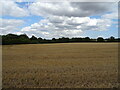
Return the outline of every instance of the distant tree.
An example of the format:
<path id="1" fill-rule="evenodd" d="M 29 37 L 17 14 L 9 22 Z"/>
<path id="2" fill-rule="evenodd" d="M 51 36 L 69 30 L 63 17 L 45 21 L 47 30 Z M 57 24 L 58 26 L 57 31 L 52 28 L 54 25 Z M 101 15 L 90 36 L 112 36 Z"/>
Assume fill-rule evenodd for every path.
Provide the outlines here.
<path id="1" fill-rule="evenodd" d="M 43 39 L 39 37 L 38 40 L 39 43 L 42 43 Z"/>
<path id="2" fill-rule="evenodd" d="M 83 38 L 73 38 L 69 41 L 76 42 L 82 42 L 83 40 Z"/>
<path id="3" fill-rule="evenodd" d="M 62 37 L 61 39 L 63 43 L 68 42 L 69 42 L 69 38 Z"/>
<path id="4" fill-rule="evenodd" d="M 90 42 L 96 42 L 98 40 L 94 39 L 90 39 Z"/>
<path id="5" fill-rule="evenodd" d="M 97 40 L 97 42 L 104 42 L 104 39 L 102 37 L 98 37 Z"/>
<path id="6" fill-rule="evenodd" d="M 111 36 L 110 38 L 111 40 L 115 40 L 115 37 Z"/>
<path id="7" fill-rule="evenodd" d="M 109 42 L 115 42 L 115 38 L 112 36 L 106 40 Z"/>
<path id="8" fill-rule="evenodd" d="M 32 41 L 30 42 L 34 44 L 39 43 L 38 39 L 36 38 L 38 37 L 33 36 L 29 39 Z"/>
<path id="9" fill-rule="evenodd" d="M 0 45 L 2 45 L 2 35 L 0 35 Z"/>
<path id="10" fill-rule="evenodd" d="M 54 38 L 51 39 L 54 41 L 56 41 L 56 39 Z"/>
<path id="11" fill-rule="evenodd" d="M 52 38 L 51 42 L 54 43 L 58 40 L 54 38 Z"/>
<path id="12" fill-rule="evenodd" d="M 15 34 L 7 34 L 6 37 L 10 39 L 15 39 L 19 38 L 19 36 Z"/>
<path id="13" fill-rule="evenodd" d="M 14 34 L 6 34 L 8 35 L 3 35 L 2 38 L 2 44 L 17 44 L 18 42 L 18 40 L 19 36 Z"/>
<path id="14" fill-rule="evenodd" d="M 120 38 L 117 38 L 117 42 L 120 42 Z"/>
<path id="15" fill-rule="evenodd" d="M 25 39 L 29 39 L 29 38 L 26 34 L 22 34 L 20 35 L 19 36 L 19 37 Z"/>
<path id="16" fill-rule="evenodd" d="M 43 40 L 43 39 L 39 37 L 38 40 Z"/>
<path id="17" fill-rule="evenodd" d="M 8 34 L 6 35 L 0 35 L 0 38 L 2 38 L 2 43 L 3 45 L 14 44 L 26 44 L 33 43 L 31 44 L 44 43 L 61 43 L 76 42 L 97 42 L 95 41 L 100 42 L 120 42 L 120 38 L 116 38 L 112 36 L 111 37 L 107 39 L 103 39 L 102 37 L 98 37 L 97 39 L 91 39 L 88 37 L 83 38 L 79 37 L 75 38 L 71 38 L 71 39 L 67 37 L 63 37 L 58 39 L 52 38 L 51 40 L 49 39 L 43 39 L 39 37 L 40 38 L 38 38 L 34 36 L 33 36 L 30 38 L 25 34 L 18 35 L 14 34 Z"/>
<path id="18" fill-rule="evenodd" d="M 85 37 L 84 40 L 86 42 L 90 42 L 90 38 L 89 37 Z"/>
<path id="19" fill-rule="evenodd" d="M 32 40 L 37 40 L 37 37 L 33 36 L 29 39 Z"/>
<path id="20" fill-rule="evenodd" d="M 27 44 L 31 43 L 31 42 L 29 38 L 26 34 L 21 34 L 20 36 L 19 34 L 19 39 L 16 39 L 20 42 L 17 43 L 23 44 Z"/>

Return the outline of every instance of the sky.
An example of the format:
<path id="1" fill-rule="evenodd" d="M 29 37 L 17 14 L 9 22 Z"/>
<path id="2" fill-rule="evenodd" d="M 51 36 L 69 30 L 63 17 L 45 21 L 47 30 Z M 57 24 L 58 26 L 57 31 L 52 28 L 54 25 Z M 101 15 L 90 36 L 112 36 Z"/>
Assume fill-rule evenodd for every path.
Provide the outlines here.
<path id="1" fill-rule="evenodd" d="M 78 1 L 76 2 L 72 2 L 68 0 L 56 2 L 55 0 L 53 1 L 49 1 L 49 2 L 45 0 L 44 1 L 38 0 L 29 2 L 20 0 L 4 0 L 0 1 L 0 23 L 1 21 L 0 30 L 0 34 L 3 35 L 11 33 L 20 35 L 21 34 L 26 34 L 30 37 L 33 35 L 37 37 L 40 37 L 48 39 L 54 38 L 67 37 L 71 38 L 74 37 L 88 37 L 93 38 L 102 37 L 107 38 L 111 36 L 118 37 L 118 2 L 115 1 L 117 0 L 109 0 L 112 2 L 98 2 L 98 0 L 95 2 L 91 2 L 87 0 L 82 0 L 82 2 Z"/>

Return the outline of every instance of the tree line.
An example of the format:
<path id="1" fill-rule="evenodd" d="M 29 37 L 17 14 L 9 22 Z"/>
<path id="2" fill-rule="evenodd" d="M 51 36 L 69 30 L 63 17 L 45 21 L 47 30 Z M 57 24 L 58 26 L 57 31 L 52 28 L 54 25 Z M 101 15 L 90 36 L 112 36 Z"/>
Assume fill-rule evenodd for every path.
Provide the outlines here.
<path id="1" fill-rule="evenodd" d="M 62 43 L 77 42 L 119 42 L 120 40 L 120 38 L 116 38 L 112 36 L 108 38 L 104 39 L 103 37 L 99 37 L 95 39 L 94 39 L 87 37 L 82 38 L 80 37 L 70 38 L 66 37 L 58 38 L 59 39 L 54 38 L 50 39 L 45 39 L 38 37 L 40 38 L 38 38 L 34 36 L 33 36 L 30 38 L 25 34 L 18 35 L 14 34 L 9 34 L 5 35 L 0 35 L 0 36 L 2 39 L 2 43 L 0 44 L 4 45 L 19 44 L 38 44 L 42 43 L 40 44 L 45 43 Z"/>

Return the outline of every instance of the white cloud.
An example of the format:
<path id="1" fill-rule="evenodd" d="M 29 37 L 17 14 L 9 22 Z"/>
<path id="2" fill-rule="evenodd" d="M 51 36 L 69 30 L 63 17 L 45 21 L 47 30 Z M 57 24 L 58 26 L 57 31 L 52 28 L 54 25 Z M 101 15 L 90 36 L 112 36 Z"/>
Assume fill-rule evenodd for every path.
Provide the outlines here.
<path id="1" fill-rule="evenodd" d="M 28 16 L 29 15 L 29 11 L 28 13 L 27 9 L 23 8 L 20 8 L 15 2 L 11 1 L 0 1 L 0 9 L 1 7 L 0 11 L 0 15 L 3 16 L 5 15 L 10 16 L 19 17 Z"/>
<path id="2" fill-rule="evenodd" d="M 63 37 L 79 37 L 82 33 L 83 32 L 87 30 L 94 30 L 101 31 L 106 30 L 111 26 L 112 22 L 110 19 L 103 19 L 105 18 L 98 19 L 87 17 L 69 17 L 61 16 L 63 17 L 59 16 L 56 16 L 52 17 L 53 20 L 50 19 L 52 18 L 48 18 L 40 21 L 40 22 L 32 24 L 31 26 L 25 27 L 20 31 L 23 33 L 27 33 L 30 37 L 33 34 L 39 37 L 46 38 L 51 38 L 56 37 L 54 38 Z M 58 17 L 58 22 L 56 22 L 56 21 Z"/>
<path id="3" fill-rule="evenodd" d="M 112 19 L 117 18 L 116 13 L 113 13 L 114 9 L 115 11 L 114 4 L 115 3 L 89 3 L 71 2 L 66 2 L 68 1 L 62 2 L 49 2 L 51 3 L 45 2 L 36 2 L 31 4 L 28 8 L 28 10 L 24 9 L 26 8 L 21 8 L 17 6 L 17 4 L 11 1 L 11 2 L 6 3 L 3 1 L 4 10 L 2 11 L 3 15 L 8 15 L 18 17 L 26 16 L 29 14 L 28 11 L 33 15 L 41 16 L 45 18 L 39 22 L 32 24 L 21 29 L 21 31 L 16 34 L 25 33 L 29 35 L 29 36 L 33 35 L 44 38 L 51 38 L 56 37 L 54 38 L 63 37 L 77 37 L 81 35 L 84 31 L 89 30 L 95 30 L 99 31 L 108 30 L 108 29 L 112 24 Z M 4 33 L 13 32 L 9 30 L 16 30 L 16 27 L 20 25 L 14 22 L 18 21 L 16 20 L 10 24 L 10 22 L 6 24 L 7 20 L 3 22 L 5 23 L 1 29 L 4 30 Z M 102 17 L 98 19 L 94 18 L 90 18 L 90 16 L 96 16 L 94 15 L 99 15 Z M 111 12 L 109 15 L 108 12 Z M 20 23 L 19 21 L 18 23 Z"/>
<path id="4" fill-rule="evenodd" d="M 12 33 L 16 32 L 14 31 L 17 30 L 19 26 L 20 26 L 25 23 L 23 22 L 25 21 L 20 20 L 10 19 L 0 19 L 0 24 L 1 22 L 0 27 L 0 29 L 1 33 L 0 34 L 4 34 Z"/>

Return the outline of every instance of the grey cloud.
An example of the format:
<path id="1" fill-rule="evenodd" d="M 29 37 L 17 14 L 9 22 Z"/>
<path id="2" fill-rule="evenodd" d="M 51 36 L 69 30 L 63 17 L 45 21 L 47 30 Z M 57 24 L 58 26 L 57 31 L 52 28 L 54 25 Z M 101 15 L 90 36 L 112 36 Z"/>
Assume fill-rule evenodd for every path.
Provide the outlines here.
<path id="1" fill-rule="evenodd" d="M 78 12 L 80 10 L 82 11 L 79 13 L 80 14 L 76 16 L 83 16 L 83 17 L 91 15 L 99 14 L 103 14 L 103 13 L 111 11 L 111 5 L 112 7 L 113 3 L 108 3 L 110 2 L 105 3 L 104 1 L 104 3 L 98 2 L 100 3 L 96 2 L 91 2 L 93 3 L 89 2 L 71 2 L 71 6 L 76 7 L 74 8 L 78 8 Z"/>
<path id="2" fill-rule="evenodd" d="M 104 14 L 105 12 L 109 12 L 111 11 L 114 4 L 115 3 L 108 3 L 110 2 L 105 3 L 91 2 L 93 3 L 89 2 L 54 2 L 56 3 L 52 2 L 53 3 L 49 2 L 51 3 L 40 2 L 42 3 L 38 2 L 37 2 L 33 3 L 33 4 L 29 6 L 29 10 L 30 10 L 32 14 L 42 16 L 48 16 L 52 15 L 59 16 L 76 17 L 85 17 L 93 15 Z"/>

